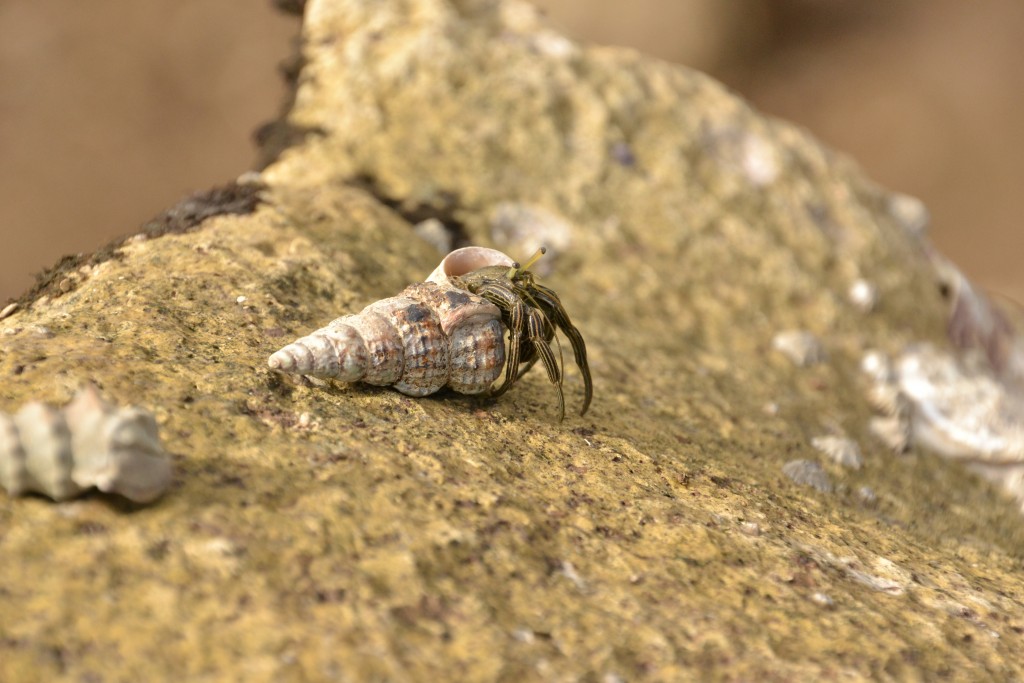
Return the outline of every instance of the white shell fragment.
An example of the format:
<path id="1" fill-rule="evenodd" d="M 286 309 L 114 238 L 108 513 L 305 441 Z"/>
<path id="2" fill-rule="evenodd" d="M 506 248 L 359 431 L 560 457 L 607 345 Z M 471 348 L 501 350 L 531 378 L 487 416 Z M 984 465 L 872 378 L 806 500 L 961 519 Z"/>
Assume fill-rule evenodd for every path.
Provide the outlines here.
<path id="1" fill-rule="evenodd" d="M 160 442 L 154 417 L 149 413 L 137 407 L 115 408 L 104 402 L 92 386 L 78 392 L 72 402 L 61 410 L 39 402 L 26 403 L 15 415 L 0 413 L 0 484 L 12 497 L 32 492 L 45 494 L 57 501 L 67 500 L 94 487 L 105 493 L 115 493 L 138 503 L 147 503 L 157 499 L 172 481 L 170 460 Z"/>
<path id="2" fill-rule="evenodd" d="M 825 360 L 826 356 L 825 350 L 820 341 L 813 333 L 803 330 L 788 330 L 777 333 L 772 340 L 772 348 L 780 352 L 792 361 L 797 367 L 808 367 L 819 363 Z"/>
<path id="3" fill-rule="evenodd" d="M 849 469 L 858 470 L 863 466 L 863 460 L 860 449 L 857 443 L 851 439 L 838 436 L 821 436 L 812 439 L 811 444 L 818 450 L 827 456 L 834 462 Z"/>
<path id="4" fill-rule="evenodd" d="M 1024 463 L 1024 402 L 989 375 L 979 371 L 970 371 L 949 354 L 943 353 L 928 344 L 906 350 L 897 363 L 900 389 L 914 407 L 912 429 L 915 441 L 944 455 L 992 463 Z"/>
<path id="5" fill-rule="evenodd" d="M 783 465 L 782 471 L 786 476 L 797 484 L 809 486 L 823 493 L 829 493 L 833 492 L 833 486 L 829 477 L 819 464 L 813 461 L 800 459 L 790 461 Z"/>
<path id="6" fill-rule="evenodd" d="M 462 394 L 478 394 L 488 390 L 503 369 L 505 354 L 500 309 L 482 298 L 453 286 L 448 279 L 490 265 L 513 265 L 512 259 L 499 251 L 478 247 L 467 247 L 450 253 L 425 282 L 411 285 L 399 294 L 370 304 L 358 314 L 343 316 L 271 355 L 268 362 L 270 368 L 282 372 L 392 387 L 401 393 L 418 397 L 434 393 L 446 386 Z"/>
<path id="7" fill-rule="evenodd" d="M 871 432 L 899 452 L 912 443 L 945 456 L 967 462 L 971 468 L 983 476 L 1001 485 L 1024 503 L 1024 398 L 980 366 L 958 360 L 953 354 L 925 344 L 908 347 L 893 364 L 876 352 L 861 364 L 873 380 L 867 394 L 873 405 L 884 416 L 871 418 L 870 427 Z M 899 399 L 887 402 L 878 397 L 892 397 Z"/>

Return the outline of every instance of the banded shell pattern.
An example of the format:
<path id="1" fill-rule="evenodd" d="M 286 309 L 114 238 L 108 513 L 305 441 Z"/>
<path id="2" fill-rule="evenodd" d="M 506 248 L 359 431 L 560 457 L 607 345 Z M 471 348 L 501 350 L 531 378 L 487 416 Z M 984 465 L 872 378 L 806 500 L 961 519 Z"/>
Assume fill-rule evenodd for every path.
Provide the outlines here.
<path id="1" fill-rule="evenodd" d="M 114 493 L 139 503 L 150 503 L 165 491 L 171 480 L 171 463 L 160 442 L 155 421 L 151 414 L 137 407 L 114 408 L 102 400 L 95 388 L 89 387 L 78 392 L 72 402 L 60 409 L 38 402 L 28 403 L 13 415 L 0 413 L 0 484 L 12 497 L 32 492 L 44 494 L 57 501 L 70 499 L 94 487 L 105 493 Z"/>
<path id="2" fill-rule="evenodd" d="M 461 275 L 485 266 L 514 264 L 512 259 L 500 251 L 479 247 L 467 247 L 450 252 L 425 282 L 411 285 L 396 296 L 377 301 L 356 314 L 343 316 L 272 354 L 268 362 L 269 368 L 281 372 L 392 387 L 402 393 L 417 397 L 429 395 L 446 386 L 462 394 L 478 394 L 487 391 L 501 372 L 506 359 L 500 309 L 482 298 L 452 285 L 448 278 Z"/>

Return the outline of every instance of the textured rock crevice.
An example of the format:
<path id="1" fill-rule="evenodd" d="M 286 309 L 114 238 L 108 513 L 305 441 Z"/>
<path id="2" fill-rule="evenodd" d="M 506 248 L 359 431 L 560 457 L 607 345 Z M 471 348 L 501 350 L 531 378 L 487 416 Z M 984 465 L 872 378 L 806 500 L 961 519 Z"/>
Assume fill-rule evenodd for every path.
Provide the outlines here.
<path id="1" fill-rule="evenodd" d="M 522 2 L 320 0 L 306 3 L 301 70 L 286 127 L 313 131 L 259 173 L 259 203 L 246 212 L 218 212 L 192 230 L 124 241 L 116 258 L 90 265 L 64 293 L 31 300 L 0 321 L 0 410 L 33 399 L 63 403 L 84 379 L 115 401 L 151 407 L 175 461 L 176 485 L 155 507 L 127 514 L 93 497 L 57 507 L 37 499 L 0 498 L 0 555 L 0 613 L 0 678 L 191 678 L 421 680 L 426 678 L 668 680 L 708 673 L 722 678 L 1017 677 L 1024 629 L 1023 532 L 1013 504 L 959 466 L 916 449 L 899 458 L 872 435 L 861 358 L 871 348 L 895 354 L 913 341 L 945 345 L 948 308 L 921 233 L 922 208 L 872 184 L 849 162 L 786 123 L 765 119 L 707 77 L 625 51 L 576 45 L 549 29 Z M 585 419 L 552 420 L 552 387 L 535 371 L 499 400 L 443 394 L 418 401 L 385 389 L 279 378 L 265 369 L 267 356 L 289 340 L 427 276 L 439 255 L 410 231 L 420 206 L 463 228 L 466 240 L 506 249 L 514 241 L 562 239 L 545 282 L 557 290 L 588 341 L 596 398 Z M 799 368 L 771 346 L 784 330 L 811 330 L 823 346 L 822 362 Z M 832 433 L 859 444 L 862 468 L 846 469 L 811 444 Z M 798 459 L 818 462 L 834 491 L 826 494 L 790 481 L 782 466 Z M 877 288 L 878 303 L 868 313 L 846 294 L 861 279 Z M 525 235 L 507 229 L 506 215 L 531 216 Z M 579 375 L 568 370 L 566 394 L 580 394 Z"/>

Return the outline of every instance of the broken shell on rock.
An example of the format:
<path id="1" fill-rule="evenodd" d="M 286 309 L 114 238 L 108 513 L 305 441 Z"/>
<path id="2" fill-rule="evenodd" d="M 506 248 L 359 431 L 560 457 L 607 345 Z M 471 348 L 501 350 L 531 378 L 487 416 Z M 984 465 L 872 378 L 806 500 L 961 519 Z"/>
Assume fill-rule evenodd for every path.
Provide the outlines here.
<path id="1" fill-rule="evenodd" d="M 811 442 L 812 446 L 827 456 L 834 462 L 849 469 L 858 470 L 863 466 L 863 459 L 857 442 L 842 436 L 829 435 L 812 438 Z"/>
<path id="2" fill-rule="evenodd" d="M 152 502 L 165 491 L 171 480 L 170 461 L 160 442 L 155 421 L 151 414 L 137 407 L 114 408 L 102 400 L 95 388 L 88 387 L 79 391 L 70 404 L 60 410 L 37 401 L 27 404 L 14 415 L 0 414 L 0 484 L 13 496 L 34 492 L 44 494 L 58 501 L 67 500 L 94 487 L 105 493 L 114 493 L 139 503 Z"/>
<path id="3" fill-rule="evenodd" d="M 466 247 L 449 253 L 425 282 L 411 285 L 396 296 L 377 301 L 356 314 L 343 316 L 272 354 L 268 362 L 270 368 L 282 372 L 392 387 L 402 393 L 417 397 L 434 393 L 446 386 L 462 394 L 478 394 L 488 390 L 503 369 L 505 353 L 500 309 L 482 298 L 452 285 L 449 278 L 462 275 L 486 266 L 512 266 L 515 261 L 500 251 L 479 247 Z"/>
<path id="4" fill-rule="evenodd" d="M 783 465 L 782 472 L 793 481 L 798 484 L 812 487 L 823 493 L 833 493 L 833 486 L 828 475 L 817 462 L 800 459 L 790 461 Z"/>
<path id="5" fill-rule="evenodd" d="M 1024 396 L 1002 383 L 986 369 L 965 363 L 952 354 L 929 344 L 919 344 L 905 350 L 896 363 L 900 389 L 911 405 L 911 431 L 915 442 L 945 456 L 994 465 L 1024 465 Z"/>

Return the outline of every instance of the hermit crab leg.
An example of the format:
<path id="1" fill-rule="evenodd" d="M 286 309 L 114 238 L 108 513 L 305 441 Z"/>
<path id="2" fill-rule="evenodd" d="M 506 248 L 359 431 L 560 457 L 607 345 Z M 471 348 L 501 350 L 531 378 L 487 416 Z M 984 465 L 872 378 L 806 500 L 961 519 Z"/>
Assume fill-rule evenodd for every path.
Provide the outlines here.
<path id="1" fill-rule="evenodd" d="M 507 324 L 509 328 L 510 340 L 506 361 L 506 376 L 502 384 L 493 392 L 491 396 L 500 396 L 516 381 L 519 367 L 523 333 L 527 307 L 515 294 L 512 290 L 498 285 L 487 283 L 477 289 L 476 293 L 480 296 L 498 306 L 508 316 Z"/>
<path id="2" fill-rule="evenodd" d="M 534 307 L 542 310 L 552 317 L 569 339 L 573 347 L 575 360 L 583 376 L 585 387 L 584 403 L 580 414 L 584 415 L 589 407 L 592 397 L 592 381 L 586 356 L 585 343 L 580 332 L 571 322 L 557 294 L 552 290 L 535 282 L 533 274 L 527 269 L 547 252 L 542 246 L 522 267 L 515 263 L 507 276 L 515 282 L 517 293 L 523 298 L 529 301 Z M 526 369 L 533 366 L 531 361 Z"/>
<path id="3" fill-rule="evenodd" d="M 560 416 L 560 421 L 564 420 L 565 408 L 562 386 L 562 380 L 560 368 L 544 336 L 551 327 L 540 309 L 534 308 L 529 311 L 527 322 L 527 332 L 534 349 L 544 364 L 549 379 L 555 387 L 557 391 Z"/>
<path id="4" fill-rule="evenodd" d="M 517 380 L 520 379 L 531 369 L 538 359 L 533 343 L 528 343 L 522 353 L 520 361 L 521 365 L 518 373 Z M 550 345 L 553 340 L 558 346 L 559 352 L 559 366 L 564 368 L 564 363 L 562 359 L 561 345 L 555 335 L 555 327 L 545 315 L 545 329 L 544 340 Z"/>
<path id="5" fill-rule="evenodd" d="M 558 326 L 569 339 L 574 352 L 575 361 L 581 372 L 585 386 L 585 394 L 583 406 L 579 415 L 584 415 L 589 407 L 593 394 L 592 380 L 587 360 L 585 343 L 580 332 L 571 322 L 556 293 L 552 290 L 540 284 L 531 283 L 531 293 L 538 301 L 545 312 Z"/>

